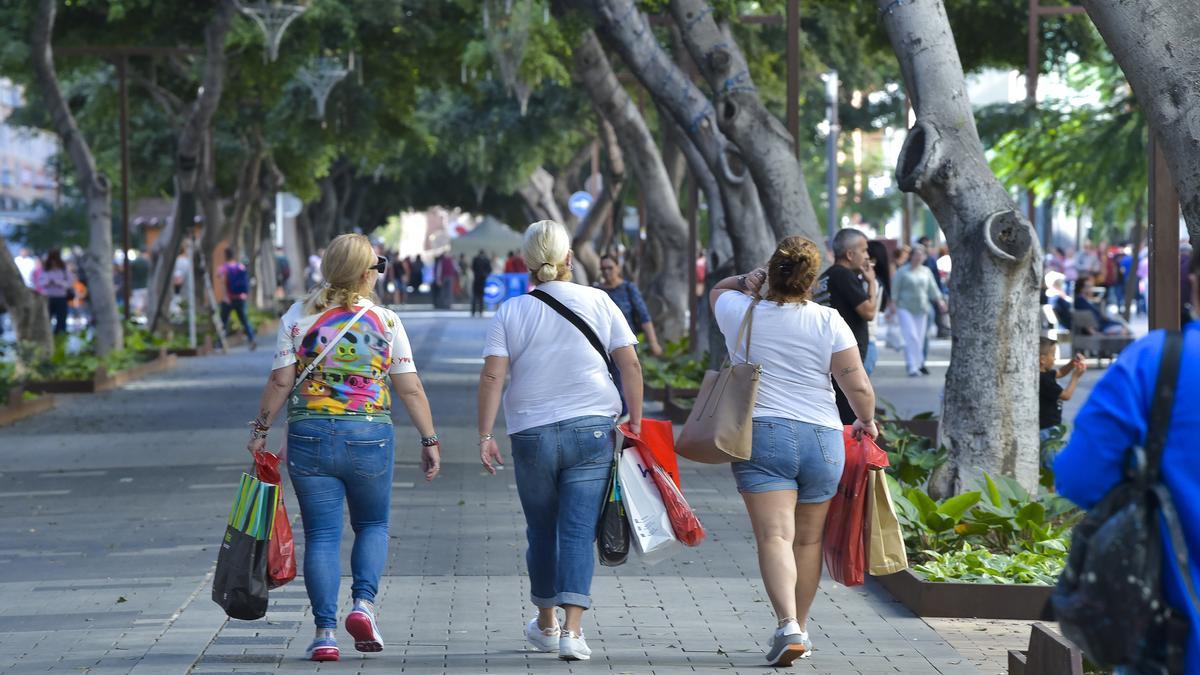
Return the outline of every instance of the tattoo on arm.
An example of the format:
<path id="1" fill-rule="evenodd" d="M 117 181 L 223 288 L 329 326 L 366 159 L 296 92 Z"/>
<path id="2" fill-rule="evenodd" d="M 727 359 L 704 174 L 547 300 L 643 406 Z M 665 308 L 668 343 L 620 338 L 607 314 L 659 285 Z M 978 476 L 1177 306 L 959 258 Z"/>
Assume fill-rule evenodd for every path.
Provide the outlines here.
<path id="1" fill-rule="evenodd" d="M 264 427 L 269 427 L 269 421 L 271 416 L 269 411 L 263 409 L 255 419 L 254 422 L 256 426 L 266 428 Z"/>
<path id="2" fill-rule="evenodd" d="M 842 369 L 839 373 L 843 376 L 853 373 L 859 369 L 857 366 L 847 367 Z"/>

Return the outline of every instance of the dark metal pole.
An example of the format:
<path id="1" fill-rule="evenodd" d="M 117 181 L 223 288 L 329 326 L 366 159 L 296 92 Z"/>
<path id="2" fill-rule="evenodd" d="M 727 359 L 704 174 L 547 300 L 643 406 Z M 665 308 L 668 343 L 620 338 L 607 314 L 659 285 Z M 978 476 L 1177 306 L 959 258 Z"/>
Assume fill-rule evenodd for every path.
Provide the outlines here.
<path id="1" fill-rule="evenodd" d="M 124 307 L 124 318 L 127 322 L 131 316 L 131 270 L 129 262 L 130 240 L 129 209 L 129 180 L 128 101 L 127 76 L 128 56 L 122 54 L 118 62 L 120 123 L 120 141 L 122 196 L 122 243 L 123 249 L 122 262 L 123 266 L 122 275 L 123 280 L 122 287 Z"/>
<path id="2" fill-rule="evenodd" d="M 696 270 L 696 266 L 698 243 L 698 205 L 699 193 L 698 182 L 693 175 L 689 178 L 688 227 L 688 269 L 689 343 L 691 350 L 695 351 L 698 344 L 698 304 L 700 299 L 696 291 L 698 280 Z"/>
<path id="3" fill-rule="evenodd" d="M 1039 73 L 1040 28 L 1040 11 L 1039 0 L 1029 0 L 1029 4 L 1027 53 L 1026 88 L 1027 102 L 1031 119 L 1036 111 L 1037 103 L 1036 99 Z M 1026 190 L 1027 206 L 1027 216 L 1030 223 L 1036 226 L 1036 200 L 1032 190 Z"/>
<path id="4" fill-rule="evenodd" d="M 1180 274 L 1179 199 L 1163 154 L 1152 132 L 1149 132 L 1149 195 L 1149 298 L 1150 328 L 1179 330 L 1181 321 Z"/>
<path id="5" fill-rule="evenodd" d="M 800 0 L 788 0 L 787 5 L 786 23 L 787 35 L 787 90 L 786 118 L 788 131 L 792 138 L 794 155 L 798 158 L 800 150 L 799 135 L 799 112 L 800 80 L 799 72 L 800 44 Z"/>

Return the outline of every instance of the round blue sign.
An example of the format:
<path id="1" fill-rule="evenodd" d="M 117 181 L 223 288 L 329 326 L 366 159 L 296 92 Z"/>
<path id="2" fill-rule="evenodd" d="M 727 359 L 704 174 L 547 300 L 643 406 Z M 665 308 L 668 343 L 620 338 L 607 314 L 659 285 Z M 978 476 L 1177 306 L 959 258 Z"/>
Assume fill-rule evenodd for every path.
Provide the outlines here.
<path id="1" fill-rule="evenodd" d="M 594 203 L 594 199 L 590 193 L 582 191 L 578 191 L 570 196 L 568 202 L 568 208 L 572 214 L 579 218 L 585 217 Z"/>
<path id="2" fill-rule="evenodd" d="M 495 275 L 490 275 L 486 281 L 484 287 L 484 302 L 491 304 L 496 304 L 503 300 L 505 295 L 505 285 L 502 277 Z"/>

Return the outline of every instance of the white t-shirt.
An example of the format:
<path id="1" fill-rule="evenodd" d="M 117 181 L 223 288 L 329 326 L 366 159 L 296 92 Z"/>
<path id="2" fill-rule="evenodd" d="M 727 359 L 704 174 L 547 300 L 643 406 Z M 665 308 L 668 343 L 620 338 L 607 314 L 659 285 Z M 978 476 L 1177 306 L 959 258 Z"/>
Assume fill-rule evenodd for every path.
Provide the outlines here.
<path id="1" fill-rule="evenodd" d="M 391 374 L 416 372 L 411 347 L 405 331 L 397 315 L 389 309 L 374 304 L 342 337 L 289 401 L 288 421 L 314 417 L 328 417 L 390 423 L 391 392 L 386 377 Z M 315 315 L 305 315 L 302 302 L 294 303 L 281 319 L 272 369 L 277 369 L 295 364 L 298 376 L 322 351 L 365 302 L 361 300 L 353 310 L 342 307 L 333 307 Z"/>
<path id="2" fill-rule="evenodd" d="M 763 366 L 753 417 L 781 417 L 836 429 L 842 429 L 830 377 L 832 353 L 858 348 L 854 335 L 837 311 L 810 301 L 803 304 L 788 303 L 781 306 L 774 302 L 763 300 L 755 308 L 752 323 L 749 361 Z M 713 315 L 724 336 L 732 363 L 747 363 L 744 343 L 735 345 L 740 325 L 753 299 L 738 291 L 728 291 L 719 295 Z"/>
<path id="3" fill-rule="evenodd" d="M 581 416 L 600 416 L 615 417 L 620 414 L 621 400 L 602 357 L 574 325 L 536 297 L 525 295 L 510 299 L 500 306 L 490 324 L 483 352 L 484 357 L 497 356 L 510 358 L 511 378 L 503 398 L 506 427 L 509 434 Z M 604 291 L 567 282 L 548 282 L 537 286 L 581 317 L 593 330 L 610 354 L 620 348 L 637 344 L 637 340 L 619 309 Z"/>

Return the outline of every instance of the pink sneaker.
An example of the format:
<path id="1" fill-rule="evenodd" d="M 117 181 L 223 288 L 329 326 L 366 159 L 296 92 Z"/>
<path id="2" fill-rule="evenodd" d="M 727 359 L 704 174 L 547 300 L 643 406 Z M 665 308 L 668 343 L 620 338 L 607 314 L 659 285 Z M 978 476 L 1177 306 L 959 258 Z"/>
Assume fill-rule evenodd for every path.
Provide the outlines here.
<path id="1" fill-rule="evenodd" d="M 378 630 L 373 612 L 364 605 L 356 603 L 353 610 L 348 614 L 345 623 L 345 629 L 355 638 L 355 647 L 356 651 L 373 653 L 382 651 L 384 646 L 382 638 Z"/>

